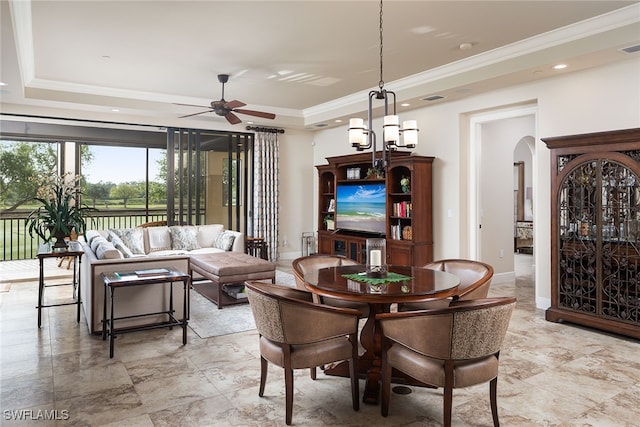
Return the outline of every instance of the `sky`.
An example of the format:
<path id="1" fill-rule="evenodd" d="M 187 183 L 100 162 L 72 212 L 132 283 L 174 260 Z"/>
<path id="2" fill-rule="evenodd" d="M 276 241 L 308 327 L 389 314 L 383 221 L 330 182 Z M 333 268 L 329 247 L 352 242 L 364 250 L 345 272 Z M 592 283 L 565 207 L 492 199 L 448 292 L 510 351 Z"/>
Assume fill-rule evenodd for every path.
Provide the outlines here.
<path id="1" fill-rule="evenodd" d="M 118 184 L 123 182 L 140 181 L 145 181 L 145 158 L 146 152 L 144 148 L 121 147 L 112 147 L 91 145 L 90 149 L 93 154 L 93 161 L 88 166 L 84 166 L 82 171 L 88 183 L 110 182 Z M 150 179 L 155 181 L 159 168 L 156 161 L 165 156 L 165 150 L 150 150 Z"/>

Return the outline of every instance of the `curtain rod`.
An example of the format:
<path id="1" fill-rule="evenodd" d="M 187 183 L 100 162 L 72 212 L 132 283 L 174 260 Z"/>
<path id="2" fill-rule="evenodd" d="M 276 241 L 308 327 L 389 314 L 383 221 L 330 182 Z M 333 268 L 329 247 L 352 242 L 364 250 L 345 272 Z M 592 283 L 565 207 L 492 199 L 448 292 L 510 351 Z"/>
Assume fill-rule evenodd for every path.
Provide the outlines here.
<path id="1" fill-rule="evenodd" d="M 283 134 L 285 133 L 284 129 L 277 128 L 261 127 L 252 126 L 248 126 L 247 125 L 246 130 L 251 130 L 259 132 L 261 132 L 278 133 Z"/>

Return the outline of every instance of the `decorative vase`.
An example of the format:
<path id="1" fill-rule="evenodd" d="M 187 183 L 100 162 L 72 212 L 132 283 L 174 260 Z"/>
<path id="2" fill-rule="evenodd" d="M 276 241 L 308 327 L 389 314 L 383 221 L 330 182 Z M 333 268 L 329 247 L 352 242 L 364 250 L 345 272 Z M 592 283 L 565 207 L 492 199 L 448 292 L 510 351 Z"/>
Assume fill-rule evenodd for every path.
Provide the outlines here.
<path id="1" fill-rule="evenodd" d="M 68 247 L 68 243 L 65 239 L 69 237 L 63 230 L 59 229 L 51 236 L 56 239 L 53 245 L 52 244 L 52 249 L 55 251 L 63 251 L 67 249 Z"/>

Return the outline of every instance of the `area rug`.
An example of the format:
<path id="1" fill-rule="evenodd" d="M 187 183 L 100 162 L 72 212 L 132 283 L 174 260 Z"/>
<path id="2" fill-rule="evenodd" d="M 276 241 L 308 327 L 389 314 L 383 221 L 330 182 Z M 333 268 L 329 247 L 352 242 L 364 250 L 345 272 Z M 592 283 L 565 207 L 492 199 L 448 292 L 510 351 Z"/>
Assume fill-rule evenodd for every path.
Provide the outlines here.
<path id="1" fill-rule="evenodd" d="M 201 338 L 206 338 L 223 335 L 247 331 L 255 329 L 255 325 L 252 313 L 249 304 L 245 304 L 226 306 L 220 309 L 212 302 L 198 292 L 191 292 L 190 297 L 190 312 L 189 327 Z M 293 275 L 282 271 L 276 271 L 276 283 L 285 285 L 295 287 L 295 279 Z"/>

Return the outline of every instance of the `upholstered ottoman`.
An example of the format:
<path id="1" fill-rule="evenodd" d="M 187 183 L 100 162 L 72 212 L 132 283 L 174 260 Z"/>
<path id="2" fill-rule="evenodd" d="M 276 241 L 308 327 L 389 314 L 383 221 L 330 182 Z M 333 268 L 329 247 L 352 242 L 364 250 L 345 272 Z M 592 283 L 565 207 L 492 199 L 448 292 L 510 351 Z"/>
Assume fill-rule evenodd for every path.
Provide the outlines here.
<path id="1" fill-rule="evenodd" d="M 242 253 L 234 252 L 220 252 L 222 253 L 196 254 L 190 256 L 190 271 L 193 287 L 217 304 L 218 308 L 228 305 L 247 302 L 246 298 L 238 299 L 226 294 L 223 290 L 223 284 L 243 283 L 248 280 L 258 280 L 269 279 L 275 284 L 275 264 L 271 262 Z M 193 282 L 205 279 L 211 282 L 198 284 Z M 201 277 L 194 277 L 194 273 L 197 273 Z"/>

